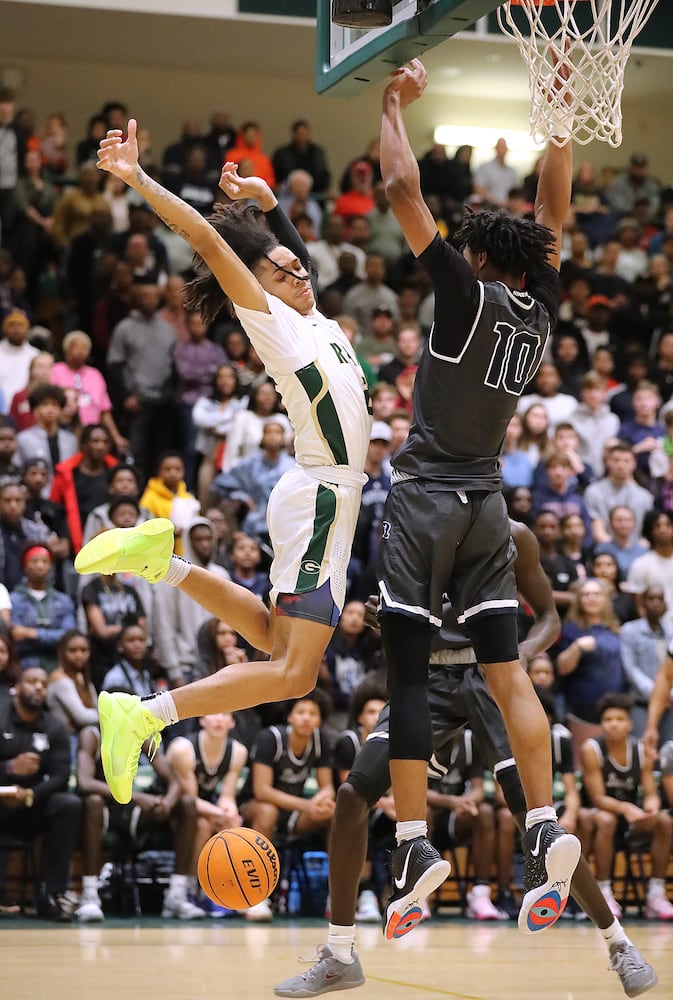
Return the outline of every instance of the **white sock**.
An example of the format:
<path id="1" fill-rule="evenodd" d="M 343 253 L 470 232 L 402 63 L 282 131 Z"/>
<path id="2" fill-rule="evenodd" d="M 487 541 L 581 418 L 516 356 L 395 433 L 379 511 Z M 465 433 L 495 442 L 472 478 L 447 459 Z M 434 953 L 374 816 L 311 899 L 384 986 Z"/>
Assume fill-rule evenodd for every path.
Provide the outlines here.
<path id="1" fill-rule="evenodd" d="M 181 557 L 173 555 L 170 560 L 168 569 L 161 581 L 172 586 L 177 586 L 187 577 L 193 565 L 187 560 Z"/>
<path id="2" fill-rule="evenodd" d="M 355 925 L 347 926 L 336 925 L 329 923 L 328 937 L 327 944 L 336 959 L 345 964 L 352 964 L 354 960 L 353 951 L 355 940 Z"/>
<path id="3" fill-rule="evenodd" d="M 622 925 L 616 918 L 609 927 L 604 929 L 599 928 L 601 934 L 604 938 L 609 948 L 615 945 L 623 943 L 631 944 L 630 940 L 626 934 Z"/>
<path id="4" fill-rule="evenodd" d="M 532 809 L 527 812 L 525 821 L 526 831 L 539 824 L 550 820 L 557 821 L 557 816 L 553 806 L 546 806 Z"/>
<path id="5" fill-rule="evenodd" d="M 612 894 L 612 889 L 611 880 L 597 880 L 597 883 L 602 892 L 608 891 Z"/>
<path id="6" fill-rule="evenodd" d="M 664 879 L 650 878 L 648 884 L 648 889 L 647 893 L 648 897 L 657 897 L 663 895 L 665 891 L 665 884 Z"/>
<path id="7" fill-rule="evenodd" d="M 95 875 L 82 875 L 82 891 L 81 895 L 82 899 L 86 899 L 90 900 L 95 899 L 97 902 L 99 898 L 98 887 L 98 877 Z"/>
<path id="8" fill-rule="evenodd" d="M 172 873 L 170 876 L 169 881 L 168 894 L 175 897 L 179 897 L 183 898 L 187 896 L 188 875 Z"/>
<path id="9" fill-rule="evenodd" d="M 145 698 L 141 699 L 143 707 L 153 714 L 167 725 L 171 725 L 179 721 L 178 713 L 174 701 L 170 692 L 166 690 L 155 694 Z"/>
<path id="10" fill-rule="evenodd" d="M 427 821 L 405 821 L 396 823 L 396 838 L 398 847 L 405 842 L 415 838 L 427 836 Z"/>

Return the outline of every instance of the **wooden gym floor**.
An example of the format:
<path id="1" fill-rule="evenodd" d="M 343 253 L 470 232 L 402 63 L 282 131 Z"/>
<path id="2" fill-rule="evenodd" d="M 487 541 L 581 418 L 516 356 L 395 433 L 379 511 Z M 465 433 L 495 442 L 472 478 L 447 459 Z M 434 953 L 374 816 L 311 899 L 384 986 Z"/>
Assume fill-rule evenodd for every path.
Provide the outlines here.
<path id="1" fill-rule="evenodd" d="M 275 920 L 272 925 L 250 925 L 239 919 L 188 924 L 145 919 L 131 925 L 122 921 L 79 927 L 52 927 L 36 921 L 5 921 L 0 922 L 0 997 L 4 1000 L 268 1000 L 273 997 L 273 985 L 306 969 L 297 958 L 313 956 L 315 946 L 325 940 L 326 926 L 322 921 Z M 364 1000 L 427 1000 L 443 998 L 473 1000 L 618 1000 L 625 996 L 615 974 L 607 971 L 607 950 L 593 926 L 564 923 L 537 938 L 522 936 L 513 925 L 476 924 L 439 916 L 396 944 L 385 942 L 377 925 L 358 928 L 359 951 L 367 982 L 347 995 Z M 627 933 L 659 972 L 659 985 L 646 995 L 654 1000 L 673 997 L 673 926 L 628 922 Z"/>

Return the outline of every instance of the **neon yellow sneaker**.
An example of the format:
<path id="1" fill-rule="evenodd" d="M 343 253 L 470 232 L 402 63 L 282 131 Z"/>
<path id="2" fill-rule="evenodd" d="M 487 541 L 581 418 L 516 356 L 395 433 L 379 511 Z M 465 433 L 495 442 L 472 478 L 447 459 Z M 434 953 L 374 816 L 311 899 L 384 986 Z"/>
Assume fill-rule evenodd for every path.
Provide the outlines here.
<path id="1" fill-rule="evenodd" d="M 146 740 L 151 740 L 149 755 L 151 760 L 161 742 L 160 732 L 166 724 L 145 708 L 139 696 L 122 693 L 111 693 L 104 691 L 99 694 L 98 705 L 101 739 L 101 759 L 106 780 L 114 798 L 122 804 L 128 803 L 132 798 L 133 781 L 137 771 L 140 754 Z"/>
<path id="2" fill-rule="evenodd" d="M 81 574 L 99 573 L 109 575 L 119 572 L 129 572 L 155 583 L 162 579 L 168 569 L 174 546 L 174 527 L 171 521 L 165 518 L 154 518 L 130 528 L 114 528 L 97 535 L 83 547 L 77 555 L 74 563 L 76 571 Z"/>

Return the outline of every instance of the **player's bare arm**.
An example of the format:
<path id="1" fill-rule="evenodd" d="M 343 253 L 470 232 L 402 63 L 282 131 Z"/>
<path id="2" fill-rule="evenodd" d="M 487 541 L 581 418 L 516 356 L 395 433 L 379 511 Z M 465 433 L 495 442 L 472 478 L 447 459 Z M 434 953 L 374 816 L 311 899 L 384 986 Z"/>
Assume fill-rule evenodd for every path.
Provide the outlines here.
<path id="1" fill-rule="evenodd" d="M 278 205 L 277 199 L 271 188 L 262 178 L 254 176 L 242 178 L 238 174 L 238 164 L 227 160 L 222 169 L 219 184 L 220 189 L 233 201 L 245 199 L 251 199 L 256 200 L 264 212 L 270 211 Z"/>
<path id="2" fill-rule="evenodd" d="M 558 271 L 560 267 L 560 257 L 562 230 L 570 205 L 572 182 L 572 142 L 568 140 L 562 148 L 552 142 L 548 143 L 539 179 L 535 204 L 535 220 L 550 229 L 556 237 L 556 250 L 548 255 L 548 263 Z M 573 71 L 570 53 L 566 53 L 566 59 L 557 65 L 556 86 L 559 90 Z"/>
<path id="3" fill-rule="evenodd" d="M 98 153 L 97 167 L 117 176 L 141 195 L 171 230 L 185 239 L 204 260 L 227 296 L 242 307 L 264 312 L 269 312 L 264 292 L 254 276 L 217 232 L 199 213 L 146 174 L 138 162 L 138 149 L 136 137 L 137 124 L 135 119 L 129 119 L 127 138 L 124 142 L 121 130 L 108 130 L 106 138 L 101 141 Z"/>
<path id="4" fill-rule="evenodd" d="M 402 110 L 422 95 L 427 82 L 427 75 L 423 64 L 417 59 L 413 59 L 408 64 L 394 72 L 384 91 L 380 143 L 380 163 L 387 197 L 395 216 L 414 255 L 419 256 L 431 243 L 437 232 L 437 226 L 422 197 L 418 164 L 411 148 L 402 117 Z"/>
<path id="5" fill-rule="evenodd" d="M 673 687 L 673 657 L 669 654 L 656 675 L 653 689 L 649 700 L 646 727 L 643 740 L 648 757 L 653 760 L 657 756 L 659 741 L 658 725 L 663 714 L 670 704 L 671 696 L 671 691 Z"/>
<path id="6" fill-rule="evenodd" d="M 533 533 L 524 525 L 517 522 L 511 522 L 512 536 L 518 552 L 514 568 L 518 589 L 534 613 L 535 621 L 526 638 L 519 646 L 519 656 L 523 665 L 538 653 L 546 651 L 554 642 L 560 630 L 560 621 L 550 581 L 540 565 L 538 542 Z"/>

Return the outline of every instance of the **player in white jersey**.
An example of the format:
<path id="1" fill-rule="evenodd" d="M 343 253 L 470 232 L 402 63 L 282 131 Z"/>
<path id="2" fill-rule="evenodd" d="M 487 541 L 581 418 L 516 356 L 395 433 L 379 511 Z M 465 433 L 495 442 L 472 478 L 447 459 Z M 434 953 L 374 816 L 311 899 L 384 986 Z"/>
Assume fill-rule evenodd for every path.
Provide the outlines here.
<path id="1" fill-rule="evenodd" d="M 110 130 L 100 146 L 98 166 L 120 177 L 149 203 L 164 222 L 192 245 L 200 261 L 187 298 L 209 322 L 230 299 L 266 369 L 277 384 L 295 432 L 296 467 L 285 474 L 271 494 L 267 517 L 273 548 L 271 612 L 249 591 L 172 555 L 173 533 L 171 522 L 155 518 L 141 529 L 115 529 L 92 540 L 77 556 L 76 568 L 81 573 L 128 571 L 177 586 L 217 617 L 224 618 L 256 648 L 271 654 L 268 662 L 234 664 L 211 676 L 149 700 L 102 692 L 99 701 L 103 766 L 114 798 L 129 802 L 142 743 L 179 719 L 245 708 L 270 701 L 301 697 L 314 687 L 321 659 L 338 619 L 345 598 L 346 572 L 359 507 L 371 421 L 371 409 L 363 372 L 339 326 L 316 311 L 307 250 L 269 188 L 260 178 L 238 178 L 235 164 L 225 164 L 219 184 L 234 203 L 219 207 L 209 221 L 144 173 L 138 162 L 135 120 L 129 120 L 126 140 L 120 130 Z M 248 203 L 254 197 L 260 208 Z"/>

